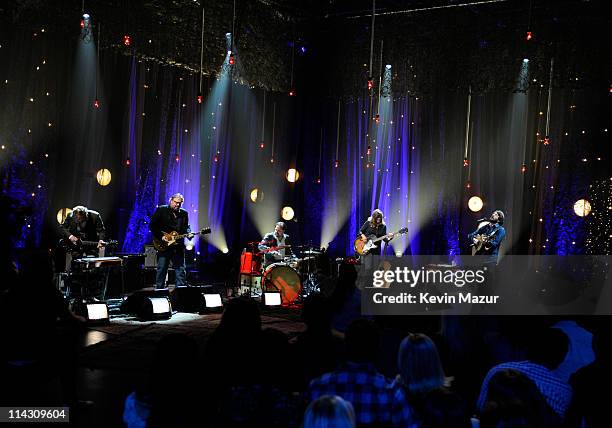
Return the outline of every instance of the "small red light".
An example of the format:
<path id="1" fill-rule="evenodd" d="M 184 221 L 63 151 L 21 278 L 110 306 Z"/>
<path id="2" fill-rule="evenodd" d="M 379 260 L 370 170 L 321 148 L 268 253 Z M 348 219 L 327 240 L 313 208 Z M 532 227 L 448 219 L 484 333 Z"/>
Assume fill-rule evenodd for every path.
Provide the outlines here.
<path id="1" fill-rule="evenodd" d="M 125 164 L 126 166 L 130 166 L 131 165 L 131 161 L 129 157 L 127 159 L 126 157 Z"/>
<path id="2" fill-rule="evenodd" d="M 100 107 L 100 103 L 99 99 L 96 98 L 94 101 L 93 105 L 95 108 L 99 108 Z"/>
<path id="3" fill-rule="evenodd" d="M 85 28 L 85 21 L 86 20 L 82 19 L 80 21 L 80 28 L 83 29 Z"/>
<path id="4" fill-rule="evenodd" d="M 259 148 L 263 150 L 265 146 L 265 144 L 266 143 L 262 142 L 259 144 Z"/>
<path id="5" fill-rule="evenodd" d="M 321 183 L 321 179 L 319 178 L 317 178 L 316 181 L 317 184 L 320 184 Z"/>
<path id="6" fill-rule="evenodd" d="M 270 163 L 274 163 L 274 158 L 272 158 L 274 157 L 270 158 Z"/>
<path id="7" fill-rule="evenodd" d="M 198 95 L 197 96 L 197 100 L 198 104 L 202 104 L 203 100 L 203 96 L 200 94 Z"/>
<path id="8" fill-rule="evenodd" d="M 464 167 L 468 167 L 469 166 L 469 162 L 468 158 L 464 158 L 463 161 L 463 165 Z"/>
<path id="9" fill-rule="evenodd" d="M 469 182 L 466 183 L 466 187 L 467 189 L 471 188 L 471 183 Z"/>
<path id="10" fill-rule="evenodd" d="M 374 120 L 376 123 L 377 124 L 381 123 L 380 122 L 380 115 L 378 114 L 376 114 L 374 118 Z"/>
<path id="11" fill-rule="evenodd" d="M 175 160 L 177 163 L 180 162 L 180 158 L 179 154 L 176 154 L 175 156 Z"/>
<path id="12" fill-rule="evenodd" d="M 367 146 L 366 155 L 371 155 L 372 151 L 371 146 Z"/>
<path id="13" fill-rule="evenodd" d="M 532 39 L 532 33 L 531 31 L 527 31 L 526 36 L 526 40 L 528 41 Z"/>
<path id="14" fill-rule="evenodd" d="M 334 165 L 335 168 L 338 168 L 339 166 L 339 160 L 335 160 Z"/>
<path id="15" fill-rule="evenodd" d="M 367 88 L 368 90 L 372 90 L 374 85 L 372 78 L 369 78 L 367 81 Z"/>
<path id="16" fill-rule="evenodd" d="M 521 173 L 525 173 L 527 170 L 527 166 L 526 164 L 522 164 L 521 169 Z"/>
<path id="17" fill-rule="evenodd" d="M 549 137 L 545 137 L 543 141 L 544 146 L 545 145 L 549 145 L 550 143 L 550 139 Z"/>
<path id="18" fill-rule="evenodd" d="M 126 46 L 130 46 L 131 44 L 131 37 L 128 35 L 124 35 L 123 38 L 123 44 Z"/>
<path id="19" fill-rule="evenodd" d="M 289 94 L 289 96 L 296 96 L 296 93 L 294 89 L 290 89 Z"/>
<path id="20" fill-rule="evenodd" d="M 234 65 L 235 63 L 235 57 L 233 53 L 231 55 L 230 53 L 229 59 L 229 63 L 230 65 Z"/>

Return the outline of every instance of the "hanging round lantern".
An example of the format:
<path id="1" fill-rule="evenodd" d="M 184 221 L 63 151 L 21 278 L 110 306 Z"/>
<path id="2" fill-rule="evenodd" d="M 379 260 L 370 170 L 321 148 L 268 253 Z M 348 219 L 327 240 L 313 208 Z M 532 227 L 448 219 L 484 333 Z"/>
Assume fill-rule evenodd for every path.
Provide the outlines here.
<path id="1" fill-rule="evenodd" d="M 259 189 L 255 187 L 256 188 L 251 189 L 250 194 L 250 198 L 251 202 L 255 203 L 260 202 L 262 201 L 264 197 L 264 192 Z"/>
<path id="2" fill-rule="evenodd" d="M 72 211 L 72 209 L 70 208 L 61 208 L 57 213 L 56 218 L 59 224 L 63 224 L 66 218 Z"/>
<path id="3" fill-rule="evenodd" d="M 483 207 L 483 200 L 478 196 L 472 196 L 468 201 L 468 208 L 473 212 L 479 212 Z"/>
<path id="4" fill-rule="evenodd" d="M 97 181 L 100 186 L 106 186 L 111 182 L 112 176 L 110 170 L 104 168 L 99 170 L 98 169 L 96 176 Z"/>
<path id="5" fill-rule="evenodd" d="M 590 214 L 591 210 L 591 205 L 589 201 L 585 199 L 580 199 L 575 202 L 574 206 L 574 210 L 575 214 L 581 217 L 585 217 Z"/>
<path id="6" fill-rule="evenodd" d="M 294 168 L 291 168 L 287 170 L 286 174 L 286 178 L 288 182 L 293 183 L 297 181 L 298 180 L 300 175 L 298 170 Z"/>
<path id="7" fill-rule="evenodd" d="M 282 220 L 289 221 L 293 219 L 295 214 L 293 208 L 289 206 L 286 206 L 282 208 L 281 213 Z"/>

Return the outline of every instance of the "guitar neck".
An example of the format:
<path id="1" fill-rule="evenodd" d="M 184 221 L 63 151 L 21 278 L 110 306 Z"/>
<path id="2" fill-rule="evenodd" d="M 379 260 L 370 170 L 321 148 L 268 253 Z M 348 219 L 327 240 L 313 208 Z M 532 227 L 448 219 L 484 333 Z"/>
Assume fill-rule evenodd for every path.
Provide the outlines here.
<path id="1" fill-rule="evenodd" d="M 385 235 L 380 237 L 372 240 L 373 244 L 375 242 L 378 242 L 382 240 L 386 239 L 388 234 Z M 392 235 L 395 235 L 400 232 L 393 232 Z"/>

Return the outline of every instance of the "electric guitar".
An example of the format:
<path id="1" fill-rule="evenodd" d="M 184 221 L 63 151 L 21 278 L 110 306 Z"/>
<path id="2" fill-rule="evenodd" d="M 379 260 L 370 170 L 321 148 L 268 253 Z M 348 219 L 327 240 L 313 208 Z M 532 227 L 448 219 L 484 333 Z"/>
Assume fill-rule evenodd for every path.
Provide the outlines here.
<path id="1" fill-rule="evenodd" d="M 175 231 L 169 232 L 162 232 L 163 236 L 162 239 L 157 238 L 153 237 L 153 242 L 154 248 L 158 251 L 165 251 L 170 247 L 176 244 L 181 240 L 189 236 L 194 236 L 199 234 L 203 234 L 203 235 L 211 233 L 211 228 L 207 227 L 208 228 L 204 228 L 198 232 L 193 232 L 181 234 Z"/>
<path id="2" fill-rule="evenodd" d="M 99 243 L 98 241 L 84 241 L 80 239 L 74 242 L 67 238 L 62 238 L 59 242 L 58 246 L 62 248 L 67 251 L 79 251 L 88 248 L 97 247 Z M 102 247 L 115 247 L 119 244 L 117 240 L 110 240 L 108 241 L 104 241 L 100 243 Z"/>
<path id="3" fill-rule="evenodd" d="M 378 244 L 376 243 L 388 238 L 388 234 L 377 238 L 373 235 L 369 236 L 367 242 L 364 242 L 359 236 L 354 242 L 354 249 L 357 254 L 362 255 L 368 254 L 371 249 L 377 248 Z M 408 232 L 408 228 L 404 227 L 398 231 L 391 234 L 393 238 L 395 235 L 404 234 Z"/>

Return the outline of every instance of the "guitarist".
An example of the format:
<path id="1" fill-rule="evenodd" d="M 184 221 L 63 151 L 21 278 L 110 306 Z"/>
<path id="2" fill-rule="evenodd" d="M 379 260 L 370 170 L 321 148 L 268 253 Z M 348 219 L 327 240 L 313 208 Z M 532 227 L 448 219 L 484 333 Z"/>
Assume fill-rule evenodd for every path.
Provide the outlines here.
<path id="1" fill-rule="evenodd" d="M 155 238 L 163 240 L 167 242 L 168 240 L 162 233 L 175 231 L 179 234 L 186 234 L 191 232 L 188 217 L 188 212 L 180 207 L 184 202 L 184 196 L 180 193 L 175 193 L 170 197 L 168 205 L 164 205 L 158 206 L 150 220 L 150 230 Z M 156 278 L 156 288 L 160 289 L 165 287 L 165 281 L 170 262 L 171 260 L 175 270 L 177 287 L 186 285 L 185 254 L 185 248 L 184 241 L 180 240 L 175 245 L 169 246 L 163 251 L 158 251 L 157 269 Z M 193 237 L 190 234 L 188 238 Z"/>
<path id="2" fill-rule="evenodd" d="M 485 242 L 481 249 L 477 254 L 478 255 L 487 256 L 485 264 L 497 265 L 499 249 L 503 240 L 504 240 L 506 233 L 505 229 L 503 225 L 505 217 L 504 213 L 500 210 L 496 210 L 491 215 L 489 219 L 482 219 L 485 221 L 479 222 L 479 228 L 468 235 L 469 241 L 474 244 L 478 244 L 477 235 L 481 235 L 485 237 Z"/>
<path id="3" fill-rule="evenodd" d="M 379 209 L 375 209 L 367 220 L 360 229 L 360 236 L 363 241 L 366 242 L 370 239 L 377 238 L 387 235 L 387 236 L 383 241 L 387 244 L 391 239 L 392 241 L 394 235 L 391 233 L 387 234 L 387 230 L 386 225 L 383 220 L 383 212 Z M 382 245 L 378 245 L 377 247 L 371 249 L 368 254 L 379 255 L 381 254 L 381 249 Z"/>
<path id="4" fill-rule="evenodd" d="M 64 238 L 74 246 L 73 257 L 78 257 L 83 255 L 104 256 L 103 249 L 106 231 L 101 217 L 99 213 L 84 206 L 75 206 L 70 214 L 68 214 L 61 226 L 61 232 Z M 78 247 L 79 241 L 98 241 L 97 247 Z"/>

